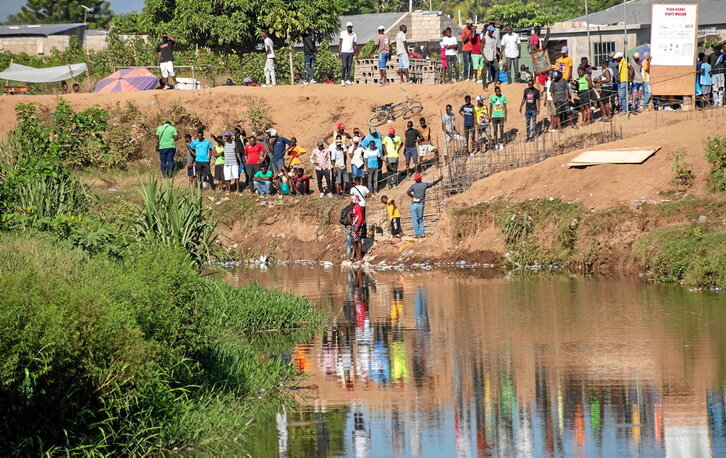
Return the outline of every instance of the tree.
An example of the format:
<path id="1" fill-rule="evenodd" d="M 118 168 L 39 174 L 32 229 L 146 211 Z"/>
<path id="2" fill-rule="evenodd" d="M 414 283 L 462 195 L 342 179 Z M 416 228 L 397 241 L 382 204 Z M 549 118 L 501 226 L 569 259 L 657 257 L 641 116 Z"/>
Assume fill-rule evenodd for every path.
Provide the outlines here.
<path id="1" fill-rule="evenodd" d="M 310 26 L 310 22 L 304 15 L 297 11 L 286 10 L 283 8 L 277 8 L 270 13 L 266 19 L 266 22 L 271 32 L 276 36 L 282 39 L 285 45 L 289 47 L 289 56 L 290 82 L 294 81 L 294 70 L 293 59 L 294 45 L 301 31 Z"/>
<path id="2" fill-rule="evenodd" d="M 104 28 L 108 26 L 112 16 L 109 1 L 105 0 L 27 0 L 26 6 L 21 7 L 21 11 L 8 17 L 8 21 L 12 23 L 32 24 L 49 23 L 84 23 L 84 18 L 90 28 Z M 88 10 L 82 6 L 86 6 Z"/>
<path id="3" fill-rule="evenodd" d="M 487 11 L 488 19 L 493 19 L 516 28 L 531 27 L 537 25 L 544 26 L 567 18 L 560 15 L 554 14 L 537 3 L 523 3 L 519 0 L 503 4 L 496 4 Z"/>
<path id="4" fill-rule="evenodd" d="M 280 9 L 297 12 L 309 21 L 323 36 L 337 30 L 342 0 L 224 0 L 147 0 L 144 13 L 149 16 L 157 35 L 164 31 L 170 33 L 182 43 L 192 44 L 217 50 L 224 50 L 238 53 L 255 50 L 261 41 L 259 37 L 262 29 L 266 24 L 270 12 Z"/>

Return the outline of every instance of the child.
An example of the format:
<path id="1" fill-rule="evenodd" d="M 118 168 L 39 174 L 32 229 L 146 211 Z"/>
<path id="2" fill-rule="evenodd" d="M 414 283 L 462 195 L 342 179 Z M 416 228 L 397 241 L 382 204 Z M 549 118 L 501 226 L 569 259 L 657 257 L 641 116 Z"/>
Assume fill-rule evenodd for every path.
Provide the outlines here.
<path id="1" fill-rule="evenodd" d="M 215 154 L 214 166 L 215 166 L 214 174 L 214 178 L 217 182 L 217 186 L 220 186 L 224 191 L 225 189 L 228 193 L 230 189 L 226 187 L 226 183 L 224 179 L 224 165 L 225 161 L 224 156 L 224 141 L 222 136 L 216 137 L 212 135 L 213 140 L 215 140 L 217 144 L 214 148 Z"/>
<path id="2" fill-rule="evenodd" d="M 505 62 L 500 68 L 498 75 L 498 83 L 509 83 L 508 68 L 508 66 Z"/>
<path id="3" fill-rule="evenodd" d="M 389 199 L 385 195 L 381 197 L 381 201 L 386 207 L 390 227 L 391 235 L 395 238 L 400 238 L 404 235 L 402 231 L 400 220 L 400 213 L 393 199 Z"/>
<path id="4" fill-rule="evenodd" d="M 356 195 L 351 195 L 351 201 L 354 205 L 349 215 L 349 219 L 351 228 L 351 233 L 353 244 L 353 255 L 350 262 L 355 262 L 362 259 L 362 239 L 364 235 L 363 227 L 364 229 L 365 219 L 363 209 L 359 203 L 359 197 Z"/>
<path id="5" fill-rule="evenodd" d="M 521 82 L 527 83 L 532 77 L 532 75 L 529 70 L 527 66 L 523 64 L 520 68 L 520 76 Z"/>
<path id="6" fill-rule="evenodd" d="M 194 150 L 191 148 L 190 143 L 192 142 L 192 138 L 191 134 L 186 133 L 185 136 L 186 149 L 187 163 L 187 173 L 190 186 L 194 189 L 197 187 L 197 179 L 195 159 L 196 154 Z"/>
<path id="7" fill-rule="evenodd" d="M 301 165 L 300 157 L 308 152 L 303 148 L 298 145 L 296 137 L 292 137 L 290 140 L 290 144 L 287 150 L 287 154 L 290 158 L 288 165 L 289 168 L 294 170 Z"/>

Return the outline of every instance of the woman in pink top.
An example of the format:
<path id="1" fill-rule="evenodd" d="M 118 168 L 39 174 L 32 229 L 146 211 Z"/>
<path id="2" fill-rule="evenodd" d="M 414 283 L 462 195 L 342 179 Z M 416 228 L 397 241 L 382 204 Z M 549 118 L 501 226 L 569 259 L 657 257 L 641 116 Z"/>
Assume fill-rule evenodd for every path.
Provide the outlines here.
<path id="1" fill-rule="evenodd" d="M 441 82 L 443 85 L 446 81 L 446 74 L 448 65 L 446 59 L 446 48 L 441 44 L 440 56 L 442 69 L 441 72 Z M 446 33 L 442 32 L 442 36 L 446 35 L 444 34 Z"/>

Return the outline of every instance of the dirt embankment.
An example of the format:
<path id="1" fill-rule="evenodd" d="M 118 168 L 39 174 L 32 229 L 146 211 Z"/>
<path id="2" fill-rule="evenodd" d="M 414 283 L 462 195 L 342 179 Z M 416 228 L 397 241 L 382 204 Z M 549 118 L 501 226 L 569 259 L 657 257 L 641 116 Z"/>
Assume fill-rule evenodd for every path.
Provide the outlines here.
<path id="1" fill-rule="evenodd" d="M 612 126 L 625 138 L 602 147 L 661 146 L 660 151 L 641 165 L 601 165 L 578 170 L 563 166 L 580 151 L 554 157 L 532 166 L 500 173 L 476 182 L 469 190 L 446 201 L 446 209 L 433 236 L 419 241 L 409 240 L 394 245 L 381 237 L 372 252 L 375 263 L 384 258 L 393 262 L 456 261 L 461 259 L 486 263 L 499 262 L 513 248 L 501 231 L 504 215 L 531 211 L 544 220 L 533 231 L 543 251 L 532 254 L 537 262 L 566 258 L 562 253 L 552 253 L 562 237 L 567 238 L 568 259 L 592 266 L 598 264 L 620 270 L 632 266 L 631 242 L 654 227 L 688 221 L 700 211 L 711 221 L 723 221 L 722 205 L 687 204 L 674 211 L 674 202 L 684 197 L 706 197 L 705 183 L 709 168 L 703 157 L 702 139 L 725 130 L 726 110 L 714 110 L 702 113 L 648 112 L 629 118 L 617 117 Z M 456 113 L 465 95 L 488 94 L 472 83 L 437 86 L 328 86 L 324 85 L 266 88 L 226 87 L 195 91 L 157 91 L 108 95 L 86 94 L 65 96 L 76 109 L 96 105 L 113 110 L 132 102 L 148 118 L 177 104 L 199 117 L 210 132 L 220 133 L 239 123 L 250 131 L 247 109 L 262 100 L 274 125 L 284 137 L 296 136 L 302 146 L 311 149 L 317 139 L 329 135 L 339 121 L 349 128 L 358 127 L 365 131 L 371 106 L 404 100 L 404 88 L 412 98 L 421 100 L 436 143 L 441 138 L 440 117 L 446 104 L 452 104 Z M 245 256 L 271 253 L 281 259 L 342 260 L 345 236 L 337 218 L 345 199 L 269 199 L 263 202 L 250 196 L 231 196 L 226 202 L 213 195 L 208 208 L 221 219 L 220 234 L 223 242 Z M 14 104 L 33 102 L 52 107 L 58 96 L 15 96 L 0 105 L 0 139 L 15 126 Z M 130 191 L 143 179 L 137 174 L 94 173 L 91 181 L 97 193 L 106 193 L 110 187 Z M 673 183 L 673 151 L 686 151 L 685 161 L 694 173 L 694 186 L 676 193 Z M 524 86 L 516 84 L 502 88 L 510 101 L 508 127 L 524 128 L 523 116 L 517 110 Z M 406 184 L 388 194 L 398 200 L 402 213 L 408 214 Z M 566 217 L 579 218 L 574 236 L 558 235 Z M 530 198 L 566 204 L 537 209 L 525 208 Z M 146 173 L 156 169 L 157 158 L 152 150 L 139 168 Z M 376 197 L 369 201 L 369 216 L 379 213 L 382 206 Z M 402 134 L 406 123 L 402 120 L 389 125 Z M 438 175 L 434 168 L 425 174 L 428 181 Z M 652 212 L 658 206 L 672 210 Z M 582 130 L 557 135 L 577 135 Z M 525 207 L 516 207 L 515 202 L 525 202 Z M 177 183 L 184 183 L 185 177 L 177 177 Z M 706 200 L 721 202 L 717 196 Z M 477 203 L 500 202 L 486 206 Z"/>

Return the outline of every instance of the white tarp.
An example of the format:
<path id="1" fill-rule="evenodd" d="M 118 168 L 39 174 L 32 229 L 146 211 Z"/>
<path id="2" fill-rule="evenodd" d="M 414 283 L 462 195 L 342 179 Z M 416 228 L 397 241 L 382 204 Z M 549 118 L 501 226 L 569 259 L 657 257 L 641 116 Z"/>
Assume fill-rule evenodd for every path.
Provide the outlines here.
<path id="1" fill-rule="evenodd" d="M 36 68 L 13 63 L 5 70 L 0 73 L 0 80 L 7 80 L 34 83 L 46 83 L 63 81 L 82 74 L 87 70 L 87 63 L 71 64 L 62 66 L 45 68 Z"/>
<path id="2" fill-rule="evenodd" d="M 644 147 L 635 147 L 614 149 L 585 151 L 573 159 L 568 164 L 569 167 L 578 167 L 602 164 L 639 164 L 643 162 L 659 150 L 661 146 L 646 146 Z"/>

